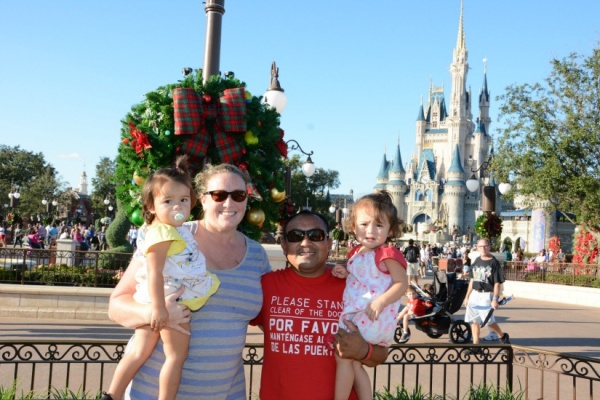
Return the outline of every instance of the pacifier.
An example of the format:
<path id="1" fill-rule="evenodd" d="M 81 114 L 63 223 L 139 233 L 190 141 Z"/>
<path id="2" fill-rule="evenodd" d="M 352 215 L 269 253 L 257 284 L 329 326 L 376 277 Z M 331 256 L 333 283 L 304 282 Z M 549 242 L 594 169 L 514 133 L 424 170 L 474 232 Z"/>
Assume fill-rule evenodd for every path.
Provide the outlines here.
<path id="1" fill-rule="evenodd" d="M 170 214 L 171 218 L 175 221 L 177 222 L 181 222 L 184 221 L 185 217 L 185 216 L 182 212 L 178 211 L 172 211 Z"/>

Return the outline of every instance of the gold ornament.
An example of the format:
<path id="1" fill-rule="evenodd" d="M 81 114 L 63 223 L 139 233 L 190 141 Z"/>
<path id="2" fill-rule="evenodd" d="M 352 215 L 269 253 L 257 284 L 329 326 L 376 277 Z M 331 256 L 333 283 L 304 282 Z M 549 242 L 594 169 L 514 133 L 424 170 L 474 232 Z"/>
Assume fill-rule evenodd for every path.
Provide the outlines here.
<path id="1" fill-rule="evenodd" d="M 142 176 L 138 175 L 137 170 L 135 173 L 134 171 L 133 178 L 134 182 L 139 186 L 143 186 L 146 181 L 146 178 Z"/>
<path id="2" fill-rule="evenodd" d="M 286 192 L 284 191 L 278 191 L 276 187 L 272 188 L 270 192 L 271 200 L 276 203 L 282 202 L 285 198 L 286 196 Z"/>
<path id="3" fill-rule="evenodd" d="M 255 145 L 259 143 L 259 141 L 258 137 L 255 136 L 251 130 L 248 130 L 245 134 L 245 140 L 246 144 L 251 145 Z"/>
<path id="4" fill-rule="evenodd" d="M 262 209 L 255 207 L 254 207 L 247 211 L 246 216 L 246 220 L 250 223 L 256 226 L 261 226 L 264 222 L 266 218 L 264 211 Z"/>

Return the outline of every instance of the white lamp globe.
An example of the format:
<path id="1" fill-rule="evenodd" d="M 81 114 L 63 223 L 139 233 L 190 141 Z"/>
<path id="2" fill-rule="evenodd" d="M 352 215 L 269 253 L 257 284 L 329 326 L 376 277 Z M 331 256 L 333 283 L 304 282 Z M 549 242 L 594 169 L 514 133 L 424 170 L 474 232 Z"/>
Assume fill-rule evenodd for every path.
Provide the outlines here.
<path id="1" fill-rule="evenodd" d="M 500 183 L 498 187 L 499 190 L 501 194 L 505 194 L 511 190 L 512 186 L 510 183 Z"/>
<path id="2" fill-rule="evenodd" d="M 307 160 L 302 166 L 302 170 L 303 174 L 307 177 L 311 177 L 314 173 L 316 169 L 316 168 L 312 160 L 309 155 Z"/>
<path id="3" fill-rule="evenodd" d="M 280 115 L 285 108 L 287 104 L 287 97 L 283 91 L 279 90 L 268 90 L 264 95 L 264 103 L 275 109 Z"/>
<path id="4" fill-rule="evenodd" d="M 473 177 L 466 181 L 466 183 L 467 189 L 471 192 L 475 192 L 477 191 L 479 187 L 479 183 L 478 180 Z"/>

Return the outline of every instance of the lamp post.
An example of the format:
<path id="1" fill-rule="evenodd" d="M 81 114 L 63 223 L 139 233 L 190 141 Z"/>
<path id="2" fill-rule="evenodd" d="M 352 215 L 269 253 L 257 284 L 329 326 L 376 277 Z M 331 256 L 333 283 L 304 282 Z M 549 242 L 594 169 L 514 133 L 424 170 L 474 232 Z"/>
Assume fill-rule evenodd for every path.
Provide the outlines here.
<path id="1" fill-rule="evenodd" d="M 299 150 L 303 154 L 307 156 L 307 159 L 302 166 L 302 171 L 305 176 L 309 178 L 313 175 L 316 169 L 315 165 L 311 158 L 314 153 L 313 151 L 307 152 L 304 151 L 296 140 L 291 139 L 285 142 L 289 150 Z M 287 166 L 285 179 L 286 189 L 285 189 L 288 196 L 291 196 L 291 170 L 289 166 Z"/>
<path id="2" fill-rule="evenodd" d="M 12 185 L 11 190 L 11 191 L 8 195 L 8 196 L 10 200 L 10 206 L 12 210 L 16 209 L 18 206 L 20 195 L 19 189 L 20 189 L 18 185 Z"/>
<path id="3" fill-rule="evenodd" d="M 51 200 L 51 201 L 46 198 L 44 198 L 41 202 L 46 208 L 46 213 L 48 218 L 50 218 L 52 209 L 53 206 L 55 209 L 58 204 L 58 201 L 55 199 Z"/>
<path id="4" fill-rule="evenodd" d="M 486 237 L 492 245 L 492 239 L 499 236 L 501 232 L 501 226 L 494 222 L 490 225 L 487 225 L 493 216 L 497 221 L 499 217 L 494 215 L 496 206 L 496 186 L 495 186 L 492 172 L 490 172 L 488 182 L 482 187 L 481 196 L 481 212 L 483 212 L 486 217 L 485 229 L 486 233 Z M 480 175 L 483 179 L 483 173 L 489 170 L 493 160 L 493 146 L 488 157 L 477 169 L 471 168 L 471 177 L 467 180 L 466 185 L 469 191 L 474 192 L 478 190 L 480 185 L 475 173 L 480 172 Z M 499 188 L 502 195 L 511 189 L 511 185 L 507 183 L 500 183 Z M 492 232 L 492 226 L 500 226 L 500 232 Z"/>
<path id="5" fill-rule="evenodd" d="M 281 87 L 278 79 L 279 75 L 279 69 L 276 64 L 273 60 L 271 68 L 271 80 L 269 88 L 263 97 L 265 104 L 267 104 L 281 114 L 285 107 L 287 103 L 287 97 Z"/>
<path id="6" fill-rule="evenodd" d="M 205 0 L 205 10 L 207 17 L 204 63 L 203 74 L 203 83 L 206 84 L 211 76 L 220 74 L 219 73 L 221 36 L 222 26 L 222 19 L 225 12 L 225 0 Z"/>
<path id="7" fill-rule="evenodd" d="M 486 185 L 483 186 L 482 191 L 481 211 L 486 212 L 495 212 L 496 196 L 496 189 L 493 177 L 494 176 L 490 173 L 489 179 Z M 483 177 L 484 172 L 488 171 L 493 159 L 493 146 L 488 157 L 477 169 L 471 168 L 471 177 L 466 182 L 467 189 L 471 192 L 475 192 L 479 189 L 480 183 L 475 173 L 480 172 L 480 177 Z M 500 193 L 504 194 L 511 190 L 512 187 L 510 183 L 500 183 L 498 186 Z"/>

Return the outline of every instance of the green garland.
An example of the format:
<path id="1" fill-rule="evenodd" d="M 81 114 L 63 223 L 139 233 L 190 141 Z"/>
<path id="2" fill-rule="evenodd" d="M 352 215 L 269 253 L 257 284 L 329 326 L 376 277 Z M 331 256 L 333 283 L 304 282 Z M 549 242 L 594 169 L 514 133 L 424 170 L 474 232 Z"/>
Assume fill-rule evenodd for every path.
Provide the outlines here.
<path id="1" fill-rule="evenodd" d="M 117 185 L 117 197 L 129 219 L 139 224 L 141 205 L 141 190 L 144 182 L 151 172 L 163 167 L 172 165 L 180 150 L 184 137 L 174 135 L 174 113 L 172 93 L 175 88 L 193 88 L 198 94 L 219 98 L 226 89 L 245 87 L 244 83 L 231 76 L 226 78 L 214 76 L 204 86 L 200 70 L 188 75 L 179 83 L 163 86 L 146 94 L 145 100 L 134 106 L 122 121 L 121 142 L 118 149 L 117 162 L 114 180 Z M 248 208 L 258 208 L 265 212 L 265 222 L 260 226 L 253 225 L 245 219 L 240 226 L 240 230 L 250 237 L 256 239 L 260 238 L 263 227 L 273 229 L 280 218 L 279 211 L 281 204 L 271 200 L 271 188 L 280 192 L 284 191 L 284 171 L 283 158 L 275 144 L 282 139 L 282 131 L 279 125 L 279 113 L 262 103 L 260 97 L 251 97 L 247 102 L 247 113 L 246 117 L 247 129 L 256 140 L 246 141 L 244 133 L 234 135 L 243 150 L 241 159 L 237 164 L 242 170 L 247 170 L 256 189 L 263 198 L 249 197 Z M 147 136 L 150 147 L 137 152 L 132 143 L 131 126 Z M 212 144 L 208 150 L 207 161 L 215 164 L 221 161 L 215 148 Z M 198 218 L 202 212 L 199 205 L 192 212 L 192 218 Z M 192 170 L 196 167 L 195 173 L 199 167 L 192 165 Z"/>
<path id="2" fill-rule="evenodd" d="M 502 221 L 500 217 L 494 213 L 486 212 L 478 217 L 475 223 L 474 228 L 477 235 L 481 238 L 485 238 L 491 241 L 493 239 L 500 237 L 502 232 Z"/>

